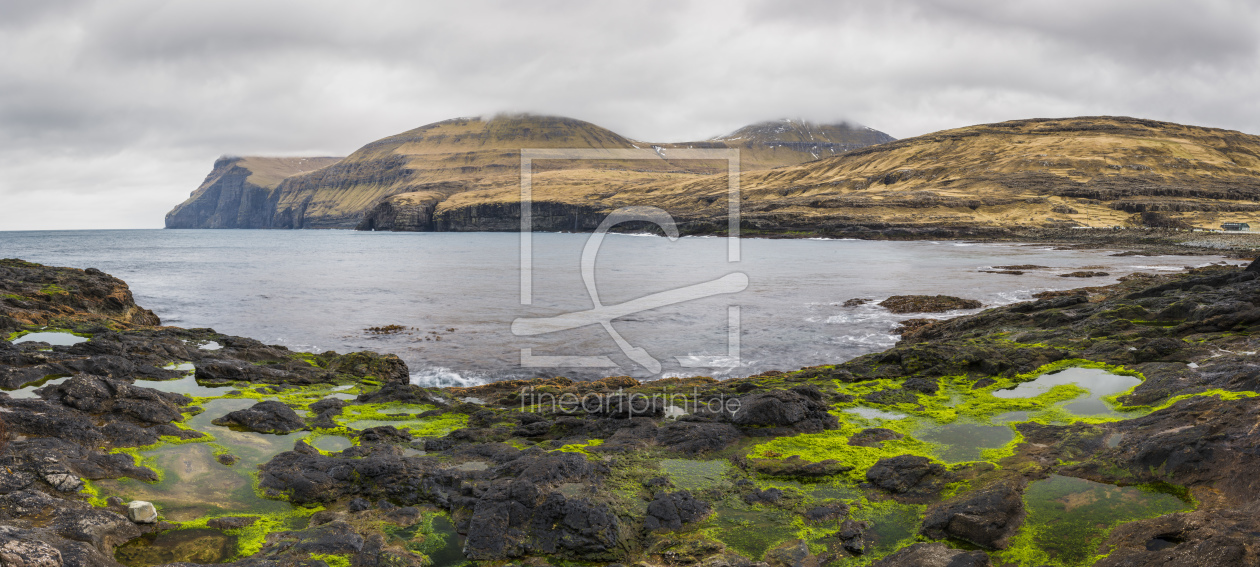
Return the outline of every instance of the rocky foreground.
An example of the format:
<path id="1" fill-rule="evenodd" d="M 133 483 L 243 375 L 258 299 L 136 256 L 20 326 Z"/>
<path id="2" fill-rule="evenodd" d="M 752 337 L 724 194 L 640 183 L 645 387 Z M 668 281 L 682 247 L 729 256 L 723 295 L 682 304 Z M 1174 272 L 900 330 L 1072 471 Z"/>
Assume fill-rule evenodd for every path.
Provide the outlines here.
<path id="1" fill-rule="evenodd" d="M 243 566 L 545 565 L 549 564 L 982 566 L 987 565 L 1260 565 L 1260 404 L 1254 328 L 1260 324 L 1260 269 L 1216 266 L 1168 276 L 1132 276 L 1113 286 L 1047 294 L 1033 301 L 908 328 L 896 348 L 837 365 L 723 381 L 700 377 L 640 383 L 624 376 L 579 383 L 560 378 L 441 390 L 411 385 L 402 360 L 372 353 L 298 353 L 206 329 L 163 327 L 155 315 L 136 306 L 124 282 L 102 273 L 3 260 L 0 269 L 0 345 L 0 416 L 6 427 L 0 474 L 0 565 L 141 565 L 222 562 Z M 1017 399 L 1002 394 L 1050 371 L 1066 370 L 1133 379 L 1137 386 L 1089 407 L 1078 405 L 1086 391 L 1069 383 Z M 91 338 L 66 347 L 22 338 L 24 332 L 52 328 Z M 244 490 L 216 488 L 227 477 L 244 479 Z M 180 479 L 193 479 L 207 487 L 181 493 Z M 975 435 L 941 435 L 966 426 Z"/>

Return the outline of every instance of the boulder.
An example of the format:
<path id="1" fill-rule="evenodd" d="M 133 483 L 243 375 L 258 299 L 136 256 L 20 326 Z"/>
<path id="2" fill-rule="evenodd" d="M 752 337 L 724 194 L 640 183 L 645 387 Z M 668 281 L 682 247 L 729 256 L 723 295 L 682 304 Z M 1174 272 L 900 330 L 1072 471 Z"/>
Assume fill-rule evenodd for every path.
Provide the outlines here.
<path id="1" fill-rule="evenodd" d="M 769 426 L 788 427 L 801 432 L 814 433 L 837 428 L 839 422 L 828 411 L 828 406 L 819 400 L 796 391 L 786 390 L 776 390 L 749 394 L 739 398 L 739 408 L 730 419 L 734 424 L 744 426 Z"/>
<path id="2" fill-rule="evenodd" d="M 223 426 L 238 426 L 251 430 L 263 433 L 285 434 L 305 428 L 305 424 L 301 417 L 292 409 L 279 401 L 263 401 L 249 408 L 231 412 L 222 417 L 212 420 L 213 424 Z"/>
<path id="3" fill-rule="evenodd" d="M 921 313 L 933 313 L 964 309 L 976 309 L 983 306 L 980 301 L 944 295 L 929 296 L 925 295 L 899 295 L 890 297 L 877 304 L 896 314 Z"/>
<path id="4" fill-rule="evenodd" d="M 905 437 L 901 434 L 886 428 L 867 428 L 849 437 L 848 444 L 852 446 L 873 447 L 879 446 L 885 441 L 896 440 Z"/>
<path id="5" fill-rule="evenodd" d="M 61 567 L 64 562 L 60 551 L 47 543 L 33 539 L 14 537 L 9 534 L 0 535 L 0 565 L 7 567 Z"/>
<path id="6" fill-rule="evenodd" d="M 879 488 L 894 494 L 901 494 L 924 488 L 946 474 L 946 468 L 926 457 L 910 455 L 902 455 L 878 460 L 866 473 L 866 478 L 869 483 Z"/>
<path id="7" fill-rule="evenodd" d="M 872 567 L 987 567 L 991 564 L 988 556 L 982 551 L 965 551 L 951 548 L 941 543 L 916 543 L 898 551 L 873 564 Z"/>
<path id="8" fill-rule="evenodd" d="M 967 493 L 957 499 L 936 504 L 927 509 L 920 533 L 932 539 L 955 538 L 989 549 L 1004 549 L 1023 521 L 1025 514 L 1022 499 L 1022 487 L 1012 481 L 1003 481 L 988 487 Z"/>
<path id="9" fill-rule="evenodd" d="M 667 530 L 679 530 L 686 524 L 690 524 L 705 518 L 711 513 L 712 509 L 708 502 L 694 498 L 689 491 L 683 490 L 671 493 L 662 492 L 657 494 L 653 501 L 649 504 L 644 524 L 644 529 L 649 532 L 662 529 Z"/>
<path id="10" fill-rule="evenodd" d="M 127 516 L 132 522 L 146 524 L 157 523 L 158 513 L 155 506 L 150 502 L 137 500 L 129 503 L 127 507 Z"/>

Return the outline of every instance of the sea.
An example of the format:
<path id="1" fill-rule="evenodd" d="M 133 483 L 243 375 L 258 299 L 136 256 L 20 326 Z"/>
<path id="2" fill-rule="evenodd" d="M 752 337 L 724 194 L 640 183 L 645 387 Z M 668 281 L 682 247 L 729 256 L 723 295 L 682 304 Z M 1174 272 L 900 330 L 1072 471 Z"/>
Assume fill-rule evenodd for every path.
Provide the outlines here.
<path id="1" fill-rule="evenodd" d="M 877 304 L 886 297 L 907 294 L 944 294 L 979 300 L 986 308 L 1028 300 L 1037 292 L 1109 284 L 1133 272 L 1166 273 L 1226 260 L 1202 256 L 1116 256 L 1117 250 L 1067 250 L 1051 245 L 932 241 L 903 242 L 817 239 L 741 239 L 736 246 L 725 238 L 609 234 L 597 247 L 588 234 L 534 233 L 527 242 L 517 233 L 398 233 L 327 230 L 154 230 L 0 231 L 0 256 L 59 266 L 99 269 L 128 282 L 138 304 L 154 311 L 166 325 L 208 328 L 306 352 L 369 350 L 399 355 L 408 365 L 414 383 L 429 386 L 467 386 L 508 379 L 563 376 L 578 380 L 623 375 L 646 379 L 677 376 L 711 376 L 720 379 L 837 363 L 894 346 L 899 321 L 920 317 L 953 317 L 977 310 L 898 316 Z M 991 273 L 996 265 L 1042 265 L 1018 275 Z M 1088 278 L 1060 277 L 1073 271 L 1104 271 L 1108 276 Z M 844 305 L 851 299 L 871 300 L 861 305 Z"/>

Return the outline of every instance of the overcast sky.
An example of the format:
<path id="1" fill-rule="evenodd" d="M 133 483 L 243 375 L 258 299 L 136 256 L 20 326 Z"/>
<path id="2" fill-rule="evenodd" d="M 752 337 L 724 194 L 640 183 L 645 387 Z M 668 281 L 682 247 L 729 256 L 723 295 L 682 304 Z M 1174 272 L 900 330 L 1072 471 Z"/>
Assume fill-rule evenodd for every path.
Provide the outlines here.
<path id="1" fill-rule="evenodd" d="M 1113 114 L 1227 128 L 1260 135 L 1260 8 L 1246 1 L 1154 2 L 1024 2 L 992 1 L 846 2 L 831 0 L 736 2 L 525 2 L 209 1 L 205 2 L 8 0 L 0 1 L 0 230 L 162 227 L 164 214 L 199 184 L 218 155 L 344 155 L 375 139 L 446 118 L 521 111 L 572 116 L 648 142 L 711 138 L 752 122 L 783 117 L 856 121 L 900 138 L 958 126 L 1020 118 Z"/>

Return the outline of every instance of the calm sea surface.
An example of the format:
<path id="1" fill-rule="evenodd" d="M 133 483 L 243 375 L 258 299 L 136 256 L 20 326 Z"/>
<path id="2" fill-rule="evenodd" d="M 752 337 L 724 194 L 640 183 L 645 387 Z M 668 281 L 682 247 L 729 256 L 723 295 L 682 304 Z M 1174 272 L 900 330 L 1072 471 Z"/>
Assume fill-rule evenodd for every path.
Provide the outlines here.
<path id="1" fill-rule="evenodd" d="M 519 377 L 564 375 L 570 377 L 686 375 L 736 376 L 838 362 L 894 345 L 893 329 L 902 318 L 876 306 L 843 307 L 847 298 L 881 299 L 896 294 L 947 294 L 978 299 L 991 306 L 1026 300 L 1036 291 L 1112 283 L 1127 273 L 1172 271 L 1221 259 L 1198 257 L 1112 257 L 1112 251 L 1059 251 L 1049 247 L 945 242 L 885 242 L 842 240 L 743 240 L 740 262 L 728 262 L 726 239 L 609 235 L 600 250 L 593 274 L 600 301 L 607 307 L 646 296 L 649 309 L 620 316 L 611 323 L 629 349 L 640 348 L 663 366 L 658 375 L 628 357 L 600 323 L 533 336 L 516 336 L 511 329 L 514 319 L 546 317 L 593 309 L 593 301 L 581 277 L 580 260 L 586 234 L 534 234 L 532 304 L 521 304 L 520 237 L 513 233 L 372 233 L 345 231 L 165 230 L 0 232 L 0 255 L 53 265 L 100 269 L 129 282 L 138 303 L 156 312 L 169 326 L 206 327 L 310 352 L 368 350 L 396 353 L 408 363 L 417 384 L 457 385 Z M 654 294 L 711 281 L 733 273 L 747 274 L 747 289 L 665 306 L 650 301 Z M 603 356 L 618 366 L 603 368 L 522 367 L 522 348 L 534 356 Z M 713 358 L 729 354 L 731 306 L 738 307 L 739 365 Z M 1052 267 L 1020 276 L 980 273 L 993 265 L 1034 264 Z M 1108 278 L 1061 278 L 1056 274 L 1086 268 L 1112 273 Z M 404 332 L 379 335 L 364 330 L 385 325 L 403 325 Z M 680 366 L 684 364 L 718 364 L 712 368 Z"/>

